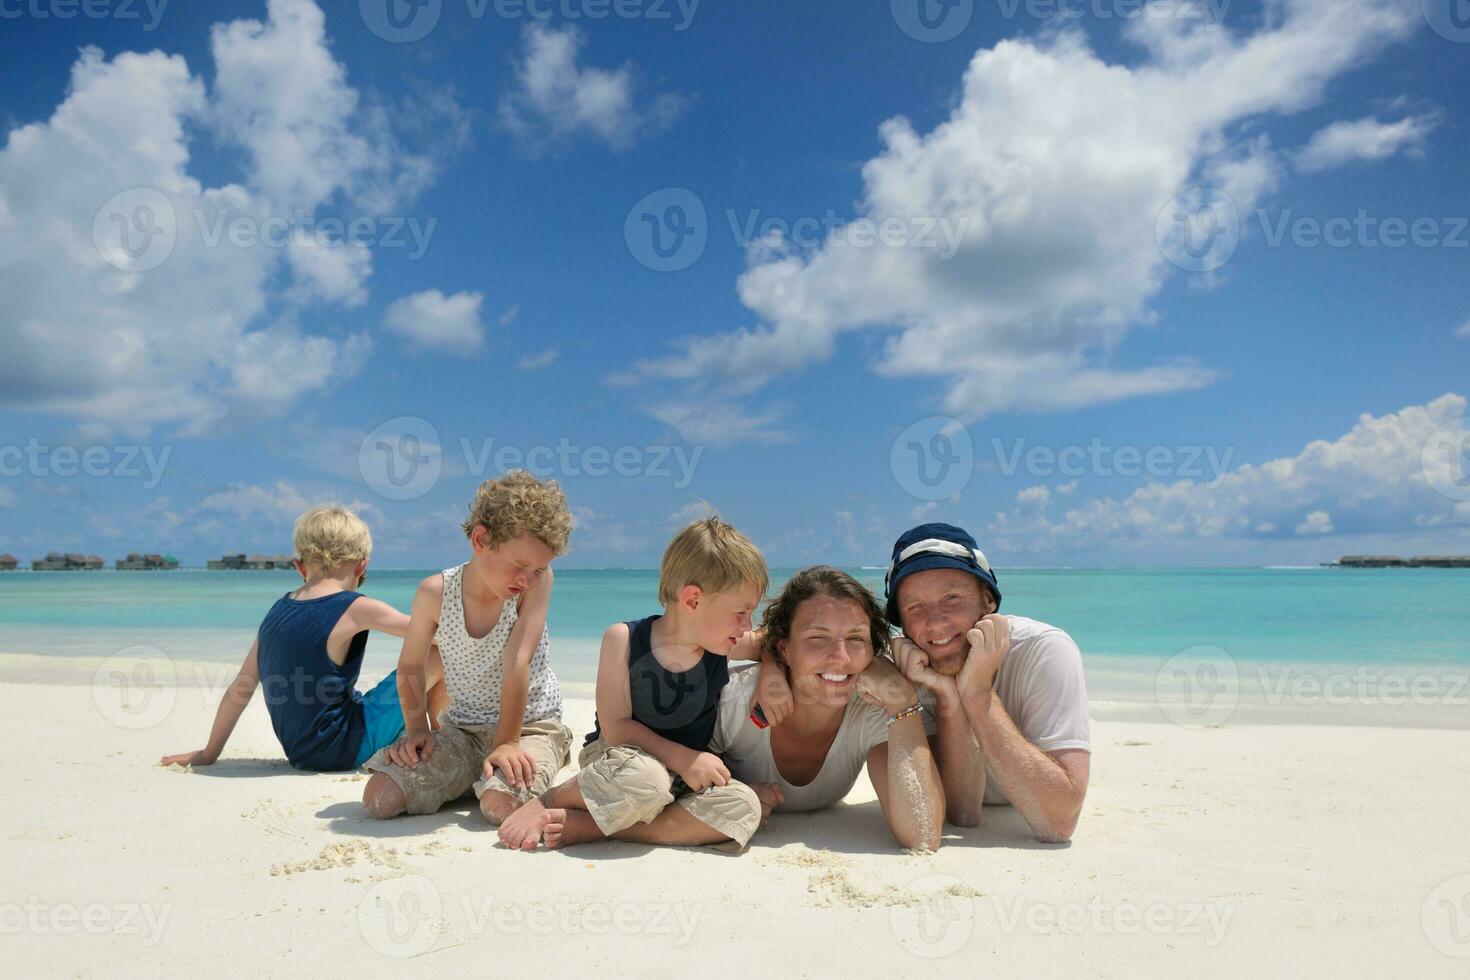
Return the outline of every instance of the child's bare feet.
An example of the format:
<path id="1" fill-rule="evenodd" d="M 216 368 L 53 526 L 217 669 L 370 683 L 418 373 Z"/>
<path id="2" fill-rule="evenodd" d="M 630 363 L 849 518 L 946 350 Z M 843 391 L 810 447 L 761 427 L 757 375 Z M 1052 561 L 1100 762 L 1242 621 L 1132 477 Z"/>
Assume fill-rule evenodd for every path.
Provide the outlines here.
<path id="1" fill-rule="evenodd" d="M 562 845 L 565 829 L 567 811 L 563 809 L 547 809 L 545 815 L 546 821 L 543 828 L 544 842 L 547 849 L 557 849 Z"/>
<path id="2" fill-rule="evenodd" d="M 508 848 L 530 851 L 535 849 L 545 829 L 549 812 L 559 813 L 564 821 L 564 811 L 549 811 L 539 798 L 535 797 L 517 809 L 500 825 L 499 836 L 501 843 Z"/>

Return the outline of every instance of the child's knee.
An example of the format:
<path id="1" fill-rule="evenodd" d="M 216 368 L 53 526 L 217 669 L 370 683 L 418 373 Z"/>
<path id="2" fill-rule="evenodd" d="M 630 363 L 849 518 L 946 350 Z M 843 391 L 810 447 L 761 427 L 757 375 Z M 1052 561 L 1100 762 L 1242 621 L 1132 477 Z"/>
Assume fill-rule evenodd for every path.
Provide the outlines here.
<path id="1" fill-rule="evenodd" d="M 369 815 L 377 819 L 388 819 L 401 814 L 406 810 L 407 802 L 403 791 L 392 778 L 384 773 L 374 773 L 365 786 L 362 803 Z"/>
<path id="2" fill-rule="evenodd" d="M 481 794 L 479 802 L 482 814 L 490 823 L 498 825 L 504 821 L 520 807 L 520 802 L 510 795 L 494 790 L 487 789 Z"/>

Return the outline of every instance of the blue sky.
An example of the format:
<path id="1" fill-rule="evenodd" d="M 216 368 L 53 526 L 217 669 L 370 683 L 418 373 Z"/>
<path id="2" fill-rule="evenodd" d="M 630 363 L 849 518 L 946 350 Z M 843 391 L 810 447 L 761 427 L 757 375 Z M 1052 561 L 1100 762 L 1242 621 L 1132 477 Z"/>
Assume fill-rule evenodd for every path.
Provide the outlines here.
<path id="1" fill-rule="evenodd" d="M 1470 33 L 1431 0 L 1311 0 L 1137 5 L 1124 0 L 985 0 L 927 8 L 938 34 L 925 41 L 914 0 L 887 3 L 551 2 L 534 6 L 449 0 L 396 10 L 415 40 L 392 41 L 383 3 L 101 4 L 73 18 L 60 0 L 0 3 L 0 110 L 7 137 L 0 164 L 0 551 L 172 552 L 192 564 L 228 550 L 286 551 L 293 516 L 312 502 L 351 502 L 374 526 L 380 565 L 426 567 L 461 561 L 459 522 L 479 480 L 526 456 L 564 484 L 579 522 L 568 566 L 652 565 L 673 528 L 708 503 L 752 534 L 775 564 L 881 564 L 895 535 L 920 518 L 966 524 L 999 565 L 1303 564 L 1355 552 L 1470 552 L 1470 457 L 1464 435 L 1470 356 L 1465 99 Z"/>

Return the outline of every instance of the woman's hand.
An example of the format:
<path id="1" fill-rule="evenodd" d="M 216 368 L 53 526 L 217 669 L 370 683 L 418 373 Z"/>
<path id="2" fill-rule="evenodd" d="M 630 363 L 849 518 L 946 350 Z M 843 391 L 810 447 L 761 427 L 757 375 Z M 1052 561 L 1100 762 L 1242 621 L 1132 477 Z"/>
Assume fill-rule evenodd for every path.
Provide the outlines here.
<path id="1" fill-rule="evenodd" d="M 861 697 L 869 703 L 893 713 L 911 706 L 917 702 L 917 692 L 913 684 L 901 674 L 893 662 L 884 657 L 876 657 L 858 678 L 856 688 Z"/>

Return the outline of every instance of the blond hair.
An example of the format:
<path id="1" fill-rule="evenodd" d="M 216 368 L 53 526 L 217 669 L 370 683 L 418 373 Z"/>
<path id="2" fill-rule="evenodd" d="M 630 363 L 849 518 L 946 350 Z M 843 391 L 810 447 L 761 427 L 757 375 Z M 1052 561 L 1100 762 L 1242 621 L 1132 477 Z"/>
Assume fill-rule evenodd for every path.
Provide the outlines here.
<path id="1" fill-rule="evenodd" d="M 662 557 L 659 587 L 659 600 L 665 606 L 673 605 L 684 587 L 692 583 L 707 593 L 719 593 L 747 584 L 756 585 L 763 596 L 770 581 L 765 560 L 755 545 L 731 525 L 712 514 L 685 527 L 671 540 Z"/>
<path id="2" fill-rule="evenodd" d="M 337 505 L 324 505 L 309 509 L 297 519 L 293 533 L 293 547 L 296 557 L 308 567 L 327 571 L 347 561 L 360 561 L 369 557 L 372 549 L 372 541 L 369 527 L 349 509 Z"/>
<path id="3" fill-rule="evenodd" d="M 482 482 L 470 507 L 469 516 L 462 526 L 467 538 L 478 525 L 486 528 L 489 547 L 495 548 L 525 532 L 534 536 L 559 556 L 568 550 L 573 521 L 564 494 L 554 480 L 539 480 L 524 469 L 514 469 L 497 479 Z"/>

